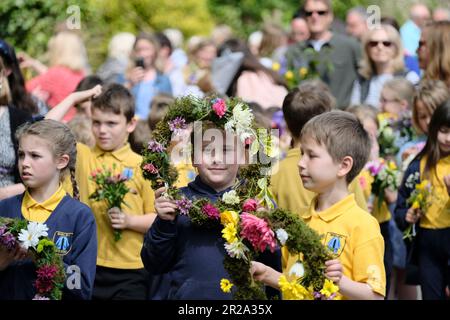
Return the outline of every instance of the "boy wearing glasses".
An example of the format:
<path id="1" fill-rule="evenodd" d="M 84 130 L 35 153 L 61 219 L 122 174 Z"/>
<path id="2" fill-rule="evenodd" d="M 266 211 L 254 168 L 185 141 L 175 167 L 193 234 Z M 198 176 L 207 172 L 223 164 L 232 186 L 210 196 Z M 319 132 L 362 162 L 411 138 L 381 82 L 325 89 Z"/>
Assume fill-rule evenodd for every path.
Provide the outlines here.
<path id="1" fill-rule="evenodd" d="M 295 44 L 289 48 L 286 55 L 289 70 L 297 70 L 301 68 L 307 68 L 309 72 L 312 72 L 311 67 L 313 61 L 318 62 L 317 71 L 320 77 L 330 87 L 332 94 L 337 98 L 337 106 L 343 108 L 349 105 L 353 83 L 357 77 L 357 68 L 361 53 L 360 47 L 355 40 L 343 35 L 333 33 L 329 30 L 334 18 L 331 4 L 331 0 L 306 0 L 302 9 L 305 13 L 305 17 L 310 33 L 310 39 Z M 314 50 L 315 54 L 310 54 L 311 48 Z"/>

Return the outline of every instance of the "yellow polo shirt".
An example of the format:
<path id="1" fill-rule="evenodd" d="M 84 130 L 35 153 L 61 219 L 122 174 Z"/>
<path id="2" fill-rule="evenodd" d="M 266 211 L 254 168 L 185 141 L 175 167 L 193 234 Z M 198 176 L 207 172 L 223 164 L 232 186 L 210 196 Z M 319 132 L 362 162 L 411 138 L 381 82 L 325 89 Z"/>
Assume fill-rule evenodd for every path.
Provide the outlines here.
<path id="1" fill-rule="evenodd" d="M 445 175 L 450 175 L 450 156 L 440 159 L 437 164 L 435 171 L 431 171 L 429 180 L 432 186 L 431 196 L 428 200 L 431 204 L 425 214 L 420 220 L 420 227 L 428 229 L 438 229 L 450 227 L 450 205 L 449 196 L 443 179 Z M 424 176 L 424 170 L 426 161 L 426 157 L 423 157 L 420 162 L 420 175 L 422 180 Z"/>
<path id="2" fill-rule="evenodd" d="M 128 187 L 137 191 L 137 194 L 128 193 L 124 199 L 128 206 L 122 206 L 123 212 L 132 215 L 142 215 L 155 212 L 154 207 L 154 193 L 151 187 L 150 182 L 144 179 L 140 167 L 142 157 L 132 151 L 128 143 L 118 150 L 111 152 L 104 151 L 97 147 L 91 149 L 85 145 L 77 143 L 77 152 L 76 178 L 80 191 L 80 200 L 88 205 L 93 210 L 97 225 L 98 247 L 97 265 L 105 267 L 120 269 L 138 269 L 143 268 L 140 253 L 143 243 L 144 234 L 131 230 L 122 230 L 122 237 L 118 242 L 114 241 L 114 234 L 107 212 L 107 204 L 103 201 L 94 201 L 89 199 L 89 195 L 96 191 L 96 183 L 89 178 L 92 171 L 98 169 L 102 169 L 102 165 L 112 170 L 112 164 L 116 165 L 115 173 L 121 173 L 125 169 L 132 170 L 132 178 L 126 182 Z"/>
<path id="3" fill-rule="evenodd" d="M 21 210 L 23 216 L 26 220 L 40 223 L 44 223 L 50 216 L 51 214 L 56 208 L 66 194 L 66 193 L 61 184 L 56 192 L 49 198 L 43 202 L 39 203 L 33 199 L 28 190 L 26 190 L 23 199 L 22 203 Z"/>
<path id="4" fill-rule="evenodd" d="M 379 225 L 375 218 L 358 206 L 352 193 L 346 197 L 326 210 L 319 212 L 315 211 L 317 198 L 314 199 L 304 216 L 305 222 L 321 236 L 323 244 L 336 254 L 343 267 L 343 274 L 347 277 L 354 281 L 368 284 L 374 292 L 384 296 L 386 283 L 385 272 L 383 260 L 384 254 L 384 241 L 380 231 Z M 290 256 L 286 262 L 287 267 L 284 272 L 289 277 L 291 267 L 299 260 L 298 256 Z M 283 248 L 286 254 L 286 248 Z"/>
<path id="5" fill-rule="evenodd" d="M 271 177 L 271 182 L 270 189 L 274 197 L 275 201 L 280 208 L 286 209 L 294 213 L 298 213 L 302 217 L 302 210 L 309 207 L 312 200 L 317 194 L 304 188 L 299 174 L 298 165 L 297 165 L 301 157 L 300 149 L 298 147 L 288 150 L 286 158 L 279 162 L 274 169 L 274 173 Z M 362 189 L 359 184 L 359 181 L 356 179 L 349 184 L 349 192 L 355 194 L 356 202 L 362 209 L 367 210 L 366 200 Z"/>
<path id="6" fill-rule="evenodd" d="M 380 224 L 389 221 L 391 218 L 391 214 L 385 201 L 384 200 L 379 208 L 378 203 L 378 197 L 374 197 L 372 214 L 377 220 Z M 371 185 L 375 178 L 370 174 L 369 170 L 364 169 L 356 179 L 358 180 L 365 196 L 366 201 L 368 201 L 372 191 L 371 189 Z"/>

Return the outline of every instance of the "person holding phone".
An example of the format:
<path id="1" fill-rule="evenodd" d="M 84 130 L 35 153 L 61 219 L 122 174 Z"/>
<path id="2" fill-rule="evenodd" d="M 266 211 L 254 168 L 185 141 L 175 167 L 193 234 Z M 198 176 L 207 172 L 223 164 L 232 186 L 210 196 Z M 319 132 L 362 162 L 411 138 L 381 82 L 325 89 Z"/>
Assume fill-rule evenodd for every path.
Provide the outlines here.
<path id="1" fill-rule="evenodd" d="M 133 63 L 127 75 L 128 82 L 126 84 L 133 94 L 135 98 L 136 108 L 136 116 L 143 120 L 147 119 L 150 112 L 150 105 L 154 96 L 161 93 L 172 94 L 172 90 L 169 78 L 156 69 L 155 63 L 159 46 L 157 41 L 152 34 L 140 33 L 136 39 L 131 56 Z"/>

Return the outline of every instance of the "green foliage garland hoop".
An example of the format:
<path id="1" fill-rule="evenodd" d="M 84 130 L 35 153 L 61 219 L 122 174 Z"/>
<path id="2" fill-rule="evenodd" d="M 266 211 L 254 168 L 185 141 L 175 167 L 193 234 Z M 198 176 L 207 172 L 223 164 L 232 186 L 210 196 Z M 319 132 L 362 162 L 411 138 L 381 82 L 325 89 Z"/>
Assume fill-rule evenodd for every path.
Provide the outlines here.
<path id="1" fill-rule="evenodd" d="M 172 135 L 186 128 L 188 124 L 197 121 L 209 121 L 219 128 L 236 134 L 241 142 L 249 146 L 251 156 L 271 158 L 276 154 L 273 138 L 264 130 L 256 130 L 253 115 L 248 105 L 236 98 L 226 100 L 213 97 L 202 99 L 191 96 L 175 99 L 164 119 L 158 123 L 152 139 L 143 153 L 143 160 L 141 167 L 145 178 L 151 181 L 153 190 L 166 185 L 168 196 L 175 200 L 180 214 L 187 214 L 193 224 L 199 227 L 222 227 L 222 236 L 225 240 L 225 248 L 228 254 L 224 260 L 224 266 L 232 280 L 222 279 L 220 286 L 224 292 L 231 292 L 235 299 L 266 299 L 262 285 L 253 280 L 249 271 L 251 261 L 257 258 L 258 254 L 267 249 L 273 251 L 277 245 L 286 246 L 291 254 L 303 253 L 305 274 L 297 283 L 311 292 L 306 298 L 322 298 L 319 293 L 326 283 L 324 275 L 325 261 L 332 259 L 332 253 L 322 245 L 319 235 L 305 224 L 299 217 L 283 209 L 275 208 L 269 188 L 270 180 L 267 173 L 270 168 L 270 162 L 248 164 L 241 166 L 239 173 L 239 182 L 217 202 L 211 203 L 207 198 L 191 201 L 183 197 L 173 186 L 177 178 L 177 172 L 171 164 L 168 152 Z"/>

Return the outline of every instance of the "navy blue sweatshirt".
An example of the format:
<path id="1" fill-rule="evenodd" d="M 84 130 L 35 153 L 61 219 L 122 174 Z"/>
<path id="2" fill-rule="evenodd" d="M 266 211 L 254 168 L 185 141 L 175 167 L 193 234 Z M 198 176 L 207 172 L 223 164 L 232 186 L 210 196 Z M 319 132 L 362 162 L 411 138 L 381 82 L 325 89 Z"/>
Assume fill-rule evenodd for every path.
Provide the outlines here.
<path id="1" fill-rule="evenodd" d="M 231 279 L 223 266 L 223 261 L 227 254 L 224 246 L 225 242 L 221 235 L 222 226 L 211 229 L 193 226 L 188 216 L 178 215 L 174 221 L 169 221 L 157 218 L 147 233 L 145 238 L 141 256 L 145 267 L 152 276 L 164 274 L 163 280 L 159 279 L 159 289 L 167 292 L 159 292 L 159 298 L 173 299 L 228 300 L 232 298 L 231 294 L 222 292 L 220 288 L 220 280 L 224 278 Z M 192 200 L 199 198 L 207 198 L 214 202 L 230 189 L 218 192 L 207 185 L 197 176 L 195 180 L 180 190 L 186 197 Z M 278 247 L 274 254 L 267 250 L 261 254 L 258 260 L 281 272 L 281 252 Z M 279 292 L 267 287 L 266 291 L 268 295 L 273 296 Z"/>
<path id="2" fill-rule="evenodd" d="M 66 195 L 57 206 L 45 223 L 48 228 L 48 238 L 53 239 L 59 252 L 63 257 L 64 267 L 70 280 L 73 280 L 76 267 L 66 269 L 71 266 L 77 266 L 81 272 L 79 276 L 80 288 L 68 289 L 66 281 L 63 291 L 63 299 L 91 299 L 96 268 L 97 246 L 96 225 L 94 217 L 89 207 L 67 195 Z M 30 259 L 16 262 L 0 272 L 0 300 L 30 300 L 34 297 L 36 290 L 33 285 L 36 278 L 36 268 Z M 0 215 L 4 217 L 24 219 L 20 211 L 24 194 L 22 194 L 0 201 Z M 70 285 L 78 283 L 76 281 L 68 281 Z"/>

